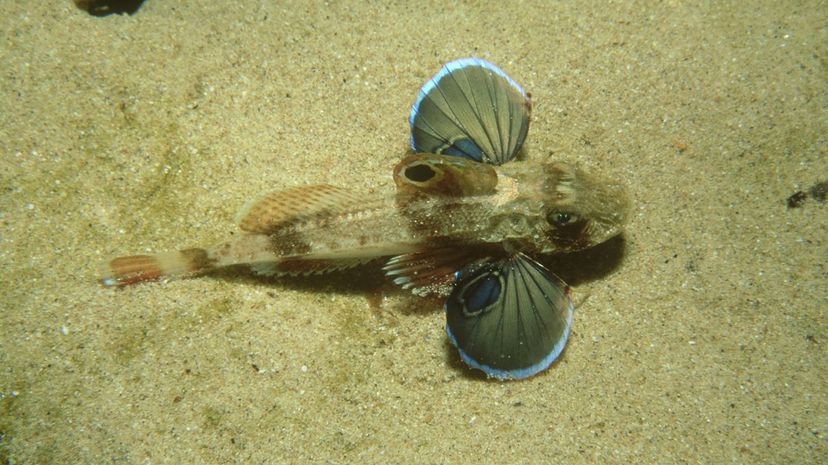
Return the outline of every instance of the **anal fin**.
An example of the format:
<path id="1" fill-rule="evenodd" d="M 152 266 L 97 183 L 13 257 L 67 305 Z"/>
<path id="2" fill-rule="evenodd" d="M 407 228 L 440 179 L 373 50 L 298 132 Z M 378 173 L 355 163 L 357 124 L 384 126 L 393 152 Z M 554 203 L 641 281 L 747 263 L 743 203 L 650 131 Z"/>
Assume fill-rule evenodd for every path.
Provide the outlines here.
<path id="1" fill-rule="evenodd" d="M 360 258 L 336 259 L 315 259 L 293 258 L 285 259 L 277 261 L 253 263 L 249 265 L 252 271 L 258 275 L 263 276 L 300 276 L 315 275 L 344 270 L 368 263 L 376 258 L 374 257 L 358 257 Z"/>
<path id="2" fill-rule="evenodd" d="M 385 272 L 395 283 L 419 296 L 436 295 L 446 296 L 450 294 L 454 281 L 454 273 L 475 259 L 480 257 L 482 253 L 472 249 L 446 245 L 435 247 L 430 247 L 414 252 L 391 257 L 383 268 Z"/>

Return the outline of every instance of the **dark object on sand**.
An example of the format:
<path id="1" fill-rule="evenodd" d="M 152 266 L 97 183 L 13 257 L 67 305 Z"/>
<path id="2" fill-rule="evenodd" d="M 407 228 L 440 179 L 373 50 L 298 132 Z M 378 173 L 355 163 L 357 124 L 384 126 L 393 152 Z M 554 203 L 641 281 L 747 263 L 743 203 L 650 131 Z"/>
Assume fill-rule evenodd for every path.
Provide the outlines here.
<path id="1" fill-rule="evenodd" d="M 74 0 L 76 6 L 94 16 L 106 16 L 112 14 L 122 14 L 124 13 L 132 15 L 140 8 L 144 0 Z"/>
<path id="2" fill-rule="evenodd" d="M 798 208 L 806 201 L 809 196 L 820 203 L 824 203 L 827 195 L 828 195 L 828 181 L 821 181 L 811 186 L 806 192 L 800 191 L 802 190 L 797 191 L 787 198 L 786 203 L 788 208 Z"/>
<path id="3" fill-rule="evenodd" d="M 812 198 L 822 203 L 825 201 L 828 190 L 828 181 L 821 181 L 812 186 L 809 190 L 809 193 Z"/>
<path id="4" fill-rule="evenodd" d="M 802 191 L 797 191 L 789 196 L 786 201 L 788 208 L 797 208 L 801 206 L 807 198 L 807 194 Z"/>

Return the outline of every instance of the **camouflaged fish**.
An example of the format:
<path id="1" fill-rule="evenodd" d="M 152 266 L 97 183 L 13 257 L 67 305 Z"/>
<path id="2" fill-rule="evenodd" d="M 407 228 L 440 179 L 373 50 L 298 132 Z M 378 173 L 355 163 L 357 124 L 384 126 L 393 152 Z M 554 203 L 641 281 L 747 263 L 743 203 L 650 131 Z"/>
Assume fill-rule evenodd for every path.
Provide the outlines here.
<path id="1" fill-rule="evenodd" d="M 596 177 L 564 162 L 513 161 L 527 136 L 532 102 L 519 85 L 493 64 L 474 58 L 449 62 L 421 90 L 410 114 L 412 153 L 392 169 L 396 188 L 386 194 L 324 184 L 304 186 L 270 193 L 247 205 L 238 216 L 242 233 L 211 247 L 117 258 L 109 262 L 102 283 L 116 287 L 143 281 L 199 275 L 221 267 L 244 265 L 263 275 L 301 275 L 343 270 L 382 257 L 391 257 L 383 268 L 395 283 L 420 295 L 446 295 L 447 334 L 467 364 L 499 379 L 523 379 L 546 369 L 561 353 L 568 337 L 573 311 L 567 285 L 528 255 L 575 251 L 598 244 L 620 233 L 628 208 L 624 187 L 614 180 Z"/>

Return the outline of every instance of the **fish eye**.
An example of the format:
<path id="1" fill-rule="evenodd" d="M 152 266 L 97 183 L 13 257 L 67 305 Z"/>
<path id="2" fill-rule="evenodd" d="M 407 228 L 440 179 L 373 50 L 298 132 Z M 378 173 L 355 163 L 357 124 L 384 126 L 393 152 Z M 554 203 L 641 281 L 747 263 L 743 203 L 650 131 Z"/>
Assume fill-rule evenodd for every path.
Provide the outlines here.
<path id="1" fill-rule="evenodd" d="M 553 211 L 548 214 L 547 217 L 548 222 L 558 227 L 562 227 L 573 224 L 578 221 L 577 215 L 568 212 L 562 211 Z"/>
<path id="2" fill-rule="evenodd" d="M 429 166 L 425 164 L 418 164 L 405 168 L 405 176 L 412 181 L 421 183 L 428 181 L 435 176 L 436 172 Z"/>

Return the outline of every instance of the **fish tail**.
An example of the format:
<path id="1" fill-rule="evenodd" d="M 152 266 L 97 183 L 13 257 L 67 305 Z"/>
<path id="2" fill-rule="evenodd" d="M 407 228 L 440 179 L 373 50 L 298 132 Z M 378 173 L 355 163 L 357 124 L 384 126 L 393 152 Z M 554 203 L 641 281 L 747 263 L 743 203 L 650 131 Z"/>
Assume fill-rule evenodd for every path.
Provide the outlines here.
<path id="1" fill-rule="evenodd" d="M 215 260 L 211 258 L 209 252 L 202 248 L 192 248 L 171 252 L 167 252 L 151 255 L 138 255 L 119 257 L 107 262 L 104 267 L 101 283 L 106 286 L 124 286 L 147 281 L 180 278 L 204 273 L 216 268 Z"/>

